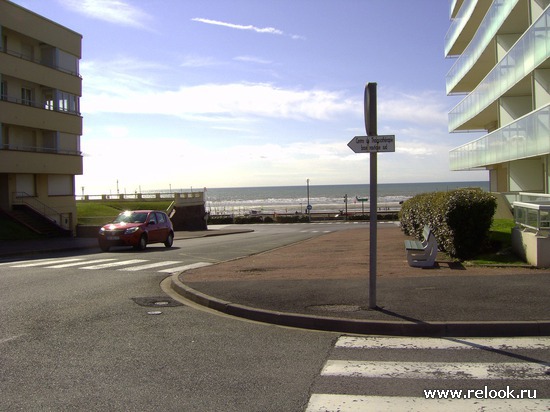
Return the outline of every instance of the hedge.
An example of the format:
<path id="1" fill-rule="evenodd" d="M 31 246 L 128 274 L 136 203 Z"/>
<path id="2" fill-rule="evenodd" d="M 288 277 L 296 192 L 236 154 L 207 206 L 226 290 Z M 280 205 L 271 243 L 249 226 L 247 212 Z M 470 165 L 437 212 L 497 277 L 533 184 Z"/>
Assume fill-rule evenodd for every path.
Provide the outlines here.
<path id="1" fill-rule="evenodd" d="M 400 214 L 401 229 L 407 235 L 421 239 L 424 225 L 429 225 L 437 239 L 439 249 L 453 257 L 461 260 L 473 258 L 479 253 L 487 240 L 493 217 L 496 210 L 496 198 L 492 195 L 479 189 L 459 189 L 455 191 L 426 193 L 418 195 L 404 202 Z"/>

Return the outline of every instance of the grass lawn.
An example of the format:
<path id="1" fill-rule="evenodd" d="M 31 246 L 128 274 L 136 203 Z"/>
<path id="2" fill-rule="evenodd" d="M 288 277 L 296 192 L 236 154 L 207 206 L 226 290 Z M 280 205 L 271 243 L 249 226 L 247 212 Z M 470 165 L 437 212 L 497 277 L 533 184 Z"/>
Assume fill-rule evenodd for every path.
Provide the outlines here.
<path id="1" fill-rule="evenodd" d="M 489 236 L 489 241 L 491 246 L 491 250 L 480 254 L 477 258 L 466 262 L 475 265 L 525 265 L 526 263 L 520 259 L 512 252 L 511 237 L 511 231 L 515 226 L 514 219 L 494 219 L 493 223 L 490 229 Z"/>
<path id="2" fill-rule="evenodd" d="M 167 200 L 165 201 L 108 201 L 104 202 L 98 201 L 77 201 L 78 224 L 87 225 L 102 225 L 111 221 L 121 212 L 127 210 L 138 210 L 142 209 L 147 210 L 151 209 L 158 210 L 165 210 L 171 205 L 171 200 Z"/>

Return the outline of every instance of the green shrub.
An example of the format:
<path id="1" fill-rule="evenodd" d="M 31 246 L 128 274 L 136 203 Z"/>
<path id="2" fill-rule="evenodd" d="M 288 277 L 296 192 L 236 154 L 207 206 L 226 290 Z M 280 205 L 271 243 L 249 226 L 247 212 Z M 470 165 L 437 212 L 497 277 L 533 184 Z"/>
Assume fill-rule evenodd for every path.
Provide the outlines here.
<path id="1" fill-rule="evenodd" d="M 424 225 L 429 225 L 433 232 L 438 242 L 439 249 L 446 252 L 452 257 L 460 259 L 468 259 L 476 256 L 487 241 L 489 231 L 496 208 L 496 200 L 493 195 L 478 189 L 460 189 L 448 192 L 439 192 L 420 194 L 404 202 L 400 214 L 401 227 L 405 234 L 421 238 Z"/>

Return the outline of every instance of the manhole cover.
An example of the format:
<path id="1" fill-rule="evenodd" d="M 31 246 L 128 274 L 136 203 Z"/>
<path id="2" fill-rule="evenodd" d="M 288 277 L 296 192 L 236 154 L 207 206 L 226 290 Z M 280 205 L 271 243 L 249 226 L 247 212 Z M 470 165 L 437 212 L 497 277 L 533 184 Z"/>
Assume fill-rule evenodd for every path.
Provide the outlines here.
<path id="1" fill-rule="evenodd" d="M 324 305 L 317 305 L 309 306 L 308 309 L 312 310 L 330 312 L 354 312 L 362 310 L 361 306 L 356 305 L 334 304 L 326 304 Z"/>
<path id="2" fill-rule="evenodd" d="M 159 297 L 139 297 L 131 298 L 135 303 L 141 306 L 148 307 L 173 307 L 182 306 L 183 304 L 169 297 L 165 296 Z"/>

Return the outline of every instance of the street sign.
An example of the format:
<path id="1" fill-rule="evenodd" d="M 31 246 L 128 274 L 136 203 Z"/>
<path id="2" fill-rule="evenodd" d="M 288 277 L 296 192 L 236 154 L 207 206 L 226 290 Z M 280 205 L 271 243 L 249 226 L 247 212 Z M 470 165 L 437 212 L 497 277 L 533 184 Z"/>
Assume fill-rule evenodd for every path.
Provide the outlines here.
<path id="1" fill-rule="evenodd" d="M 307 206 L 307 210 L 309 211 L 313 209 L 311 208 L 313 208 L 311 204 L 309 204 Z"/>
<path id="2" fill-rule="evenodd" d="M 348 143 L 348 147 L 349 147 L 356 153 L 364 153 L 387 152 L 395 152 L 395 135 L 383 135 L 379 136 L 356 136 Z"/>

